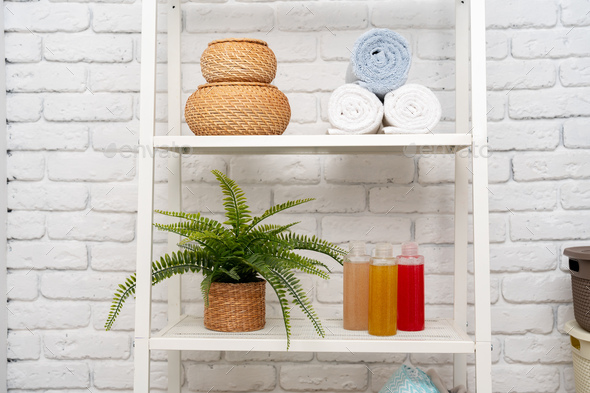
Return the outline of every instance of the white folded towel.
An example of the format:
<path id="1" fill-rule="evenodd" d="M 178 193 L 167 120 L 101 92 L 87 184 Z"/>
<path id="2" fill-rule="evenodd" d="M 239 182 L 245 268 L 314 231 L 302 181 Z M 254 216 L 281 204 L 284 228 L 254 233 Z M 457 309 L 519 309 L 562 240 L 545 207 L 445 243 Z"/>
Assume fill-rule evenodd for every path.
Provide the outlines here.
<path id="1" fill-rule="evenodd" d="M 395 90 L 390 92 L 385 95 L 384 104 L 384 133 L 389 134 L 415 134 L 432 132 L 435 126 L 439 123 L 441 116 L 441 105 L 434 93 L 424 86 L 416 84 L 407 84 Z"/>
<path id="2" fill-rule="evenodd" d="M 332 135 L 350 135 L 373 134 L 377 132 L 380 128 L 382 123 L 384 110 L 383 105 L 376 95 L 366 89 L 355 84 L 345 84 L 336 89 L 332 94 L 329 100 L 328 107 L 328 112 L 329 120 L 333 128 L 329 129 L 328 133 Z"/>

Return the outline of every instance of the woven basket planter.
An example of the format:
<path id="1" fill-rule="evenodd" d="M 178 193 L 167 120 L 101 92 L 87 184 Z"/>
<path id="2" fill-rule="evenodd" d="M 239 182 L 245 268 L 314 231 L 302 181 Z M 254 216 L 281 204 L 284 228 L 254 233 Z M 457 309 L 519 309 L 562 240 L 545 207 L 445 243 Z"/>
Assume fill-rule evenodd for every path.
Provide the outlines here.
<path id="1" fill-rule="evenodd" d="M 287 97 L 273 85 L 262 83 L 230 82 L 212 83 L 199 86 L 198 90 L 188 98 L 185 108 L 185 116 L 187 124 L 195 135 L 279 135 L 283 133 L 289 124 L 291 112 Z"/>
<path id="2" fill-rule="evenodd" d="M 209 295 L 209 306 L 205 307 L 204 318 L 204 325 L 207 329 L 224 332 L 246 332 L 259 330 L 265 327 L 265 289 L 266 281 L 262 280 L 257 282 L 236 284 L 213 282 L 211 285 Z"/>
<path id="3" fill-rule="evenodd" d="M 264 41 L 255 39 L 245 39 L 229 38 L 210 42 L 207 48 L 203 53 L 200 61 L 202 74 L 209 83 L 224 82 L 252 82 L 269 83 L 276 77 L 277 61 L 273 52 Z"/>

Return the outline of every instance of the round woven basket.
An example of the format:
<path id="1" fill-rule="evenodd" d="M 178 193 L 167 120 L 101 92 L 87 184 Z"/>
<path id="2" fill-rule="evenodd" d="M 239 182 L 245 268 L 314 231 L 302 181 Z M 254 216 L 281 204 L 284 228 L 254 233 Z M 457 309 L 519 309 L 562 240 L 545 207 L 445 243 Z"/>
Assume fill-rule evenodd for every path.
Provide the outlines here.
<path id="1" fill-rule="evenodd" d="M 276 57 L 265 41 L 255 39 L 229 38 L 210 42 L 207 48 L 203 53 L 200 61 L 202 74 L 209 83 L 224 82 L 252 82 L 269 83 L 276 77 L 277 63 Z"/>
<path id="2" fill-rule="evenodd" d="M 283 133 L 289 124 L 291 112 L 287 97 L 273 85 L 261 83 L 233 82 L 225 82 L 223 83 L 212 83 L 199 86 L 198 90 L 188 98 L 185 108 L 185 119 L 194 135 L 279 135 Z"/>
<path id="3" fill-rule="evenodd" d="M 266 281 L 262 280 L 257 282 L 247 283 L 226 283 L 212 282 L 209 293 L 209 306 L 205 307 L 204 316 L 204 325 L 207 329 L 224 332 L 246 332 L 259 330 L 265 327 L 265 287 Z"/>

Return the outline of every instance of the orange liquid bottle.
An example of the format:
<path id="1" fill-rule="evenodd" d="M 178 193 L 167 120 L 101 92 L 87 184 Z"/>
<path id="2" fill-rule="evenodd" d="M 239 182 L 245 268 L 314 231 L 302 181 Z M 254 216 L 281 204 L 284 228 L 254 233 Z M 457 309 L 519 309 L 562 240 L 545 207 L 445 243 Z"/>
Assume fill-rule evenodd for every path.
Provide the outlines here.
<path id="1" fill-rule="evenodd" d="M 365 242 L 351 242 L 350 246 L 350 250 L 344 260 L 343 283 L 343 328 L 349 330 L 368 330 L 369 284 L 369 266 L 370 258 L 366 253 Z"/>
<path id="2" fill-rule="evenodd" d="M 371 258 L 369 277 L 369 323 L 368 330 L 369 334 L 379 336 L 391 336 L 397 334 L 397 260 L 393 255 L 393 248 L 391 244 L 387 243 L 380 243 L 376 245 L 375 256 Z"/>

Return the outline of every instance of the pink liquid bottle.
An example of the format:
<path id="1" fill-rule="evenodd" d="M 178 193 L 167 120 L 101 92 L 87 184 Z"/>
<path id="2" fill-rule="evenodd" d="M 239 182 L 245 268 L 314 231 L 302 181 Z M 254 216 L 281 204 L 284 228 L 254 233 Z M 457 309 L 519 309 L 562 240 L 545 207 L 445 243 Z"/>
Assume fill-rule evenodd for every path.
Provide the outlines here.
<path id="1" fill-rule="evenodd" d="M 368 330 L 369 286 L 369 267 L 370 257 L 366 254 L 365 242 L 350 242 L 350 251 L 344 259 L 343 284 L 343 328 L 349 330 Z"/>
<path id="2" fill-rule="evenodd" d="M 398 256 L 398 329 L 405 331 L 420 331 L 425 329 L 425 322 L 424 315 L 425 311 L 424 292 L 424 257 L 418 254 L 418 244 L 413 242 L 402 243 L 402 255 Z"/>

